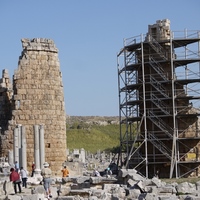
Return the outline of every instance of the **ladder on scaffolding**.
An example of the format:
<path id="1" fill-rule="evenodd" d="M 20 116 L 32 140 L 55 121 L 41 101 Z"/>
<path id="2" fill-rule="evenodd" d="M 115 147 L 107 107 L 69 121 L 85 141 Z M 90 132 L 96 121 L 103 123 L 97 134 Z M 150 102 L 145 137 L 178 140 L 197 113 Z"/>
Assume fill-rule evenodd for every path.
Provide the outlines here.
<path id="1" fill-rule="evenodd" d="M 171 149 L 170 149 L 161 141 L 153 134 L 150 132 L 148 132 L 148 138 L 149 138 L 151 143 L 160 151 L 169 159 L 171 160 L 171 156 L 172 152 Z"/>
<path id="2" fill-rule="evenodd" d="M 167 60 L 168 60 L 167 55 L 164 49 L 155 38 L 153 38 L 150 34 L 149 36 L 149 43 L 150 45 L 154 50 L 162 59 Z"/>

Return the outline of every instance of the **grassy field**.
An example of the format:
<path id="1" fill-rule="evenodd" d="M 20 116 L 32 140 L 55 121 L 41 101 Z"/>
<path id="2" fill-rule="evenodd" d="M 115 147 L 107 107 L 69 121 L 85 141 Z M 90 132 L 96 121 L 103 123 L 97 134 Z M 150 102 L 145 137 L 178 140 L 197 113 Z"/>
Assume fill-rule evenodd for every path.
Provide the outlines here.
<path id="1" fill-rule="evenodd" d="M 86 123 L 82 123 L 74 122 L 72 126 L 67 126 L 67 146 L 70 150 L 83 148 L 87 151 L 92 152 L 90 153 L 95 153 L 99 150 L 104 151 L 108 150 L 112 150 L 118 147 L 119 145 L 119 125 L 112 125 L 112 124 L 104 126 L 102 125 L 87 125 Z"/>
<path id="2" fill-rule="evenodd" d="M 116 150 L 119 145 L 119 125 L 115 124 L 111 124 L 103 126 L 104 125 L 88 125 L 83 119 L 76 121 L 76 118 L 71 124 L 67 123 L 67 146 L 70 150 L 83 148 L 87 151 L 92 153 L 96 153 L 98 150 L 105 151 L 109 151 Z M 194 178 L 166 179 L 160 179 L 163 181 L 167 183 L 175 183 L 173 182 L 180 183 L 186 182 L 195 183 L 199 181 L 200 181 L 200 177 L 194 177 Z"/>

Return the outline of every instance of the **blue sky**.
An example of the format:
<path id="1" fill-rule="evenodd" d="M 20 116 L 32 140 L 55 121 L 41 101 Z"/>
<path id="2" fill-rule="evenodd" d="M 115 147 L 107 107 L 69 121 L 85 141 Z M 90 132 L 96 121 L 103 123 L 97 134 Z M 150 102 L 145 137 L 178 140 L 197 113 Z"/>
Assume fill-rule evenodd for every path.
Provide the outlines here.
<path id="1" fill-rule="evenodd" d="M 156 20 L 169 19 L 171 23 L 171 30 L 175 31 L 179 30 L 183 31 L 186 27 L 189 30 L 200 30 L 200 0 L 176 0 L 172 1 L 156 0 L 91 0 L 36 0 L 32 1 L 22 0 L 0 0 L 0 7 L 0 69 L 8 69 L 11 78 L 18 66 L 18 60 L 22 50 L 21 42 L 21 38 L 37 38 L 41 37 L 53 39 L 59 51 L 60 66 L 63 76 L 64 92 L 65 96 L 66 114 L 73 116 L 117 116 L 119 112 L 118 85 L 117 64 L 117 54 L 123 46 L 123 39 L 138 35 L 147 32 L 149 24 L 154 24 Z"/>

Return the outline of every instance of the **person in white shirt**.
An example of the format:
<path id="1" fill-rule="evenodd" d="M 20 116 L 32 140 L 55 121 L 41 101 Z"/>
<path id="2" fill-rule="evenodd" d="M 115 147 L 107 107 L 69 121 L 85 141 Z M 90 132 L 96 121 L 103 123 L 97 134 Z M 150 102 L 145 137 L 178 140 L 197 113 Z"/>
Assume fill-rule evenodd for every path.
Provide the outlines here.
<path id="1" fill-rule="evenodd" d="M 25 169 L 24 170 L 22 166 L 20 169 L 20 173 L 22 180 L 22 187 L 28 188 L 27 187 L 27 173 Z"/>

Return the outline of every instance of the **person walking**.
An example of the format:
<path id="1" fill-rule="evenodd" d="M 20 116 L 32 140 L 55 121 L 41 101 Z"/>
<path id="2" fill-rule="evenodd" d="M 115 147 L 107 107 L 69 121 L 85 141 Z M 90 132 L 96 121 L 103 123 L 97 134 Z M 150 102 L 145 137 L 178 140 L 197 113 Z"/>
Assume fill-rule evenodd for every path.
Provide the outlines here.
<path id="1" fill-rule="evenodd" d="M 64 168 L 60 171 L 63 173 L 63 177 L 68 177 L 69 175 L 69 171 L 65 165 Z"/>
<path id="2" fill-rule="evenodd" d="M 52 172 L 50 168 L 49 169 L 49 165 L 46 161 L 43 165 L 45 167 L 41 170 L 41 174 L 43 178 L 44 188 L 46 192 L 47 197 L 48 199 L 52 198 L 51 191 L 51 187 L 50 189 L 51 183 L 51 178 Z"/>
<path id="3" fill-rule="evenodd" d="M 25 169 L 24 170 L 22 166 L 20 169 L 20 173 L 22 180 L 22 187 L 28 188 L 27 187 L 27 173 Z"/>
<path id="4" fill-rule="evenodd" d="M 11 168 L 10 171 L 11 172 L 10 175 L 10 181 L 12 181 L 13 182 L 15 194 L 17 193 L 17 186 L 18 184 L 19 193 L 21 193 L 21 182 L 20 177 L 18 172 L 16 172 L 14 168 Z"/>

